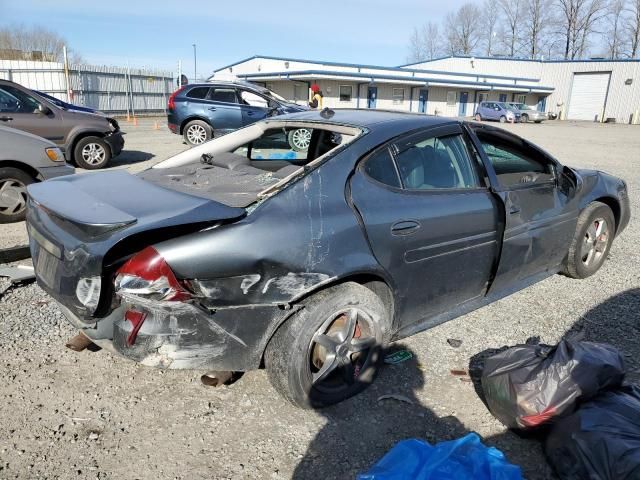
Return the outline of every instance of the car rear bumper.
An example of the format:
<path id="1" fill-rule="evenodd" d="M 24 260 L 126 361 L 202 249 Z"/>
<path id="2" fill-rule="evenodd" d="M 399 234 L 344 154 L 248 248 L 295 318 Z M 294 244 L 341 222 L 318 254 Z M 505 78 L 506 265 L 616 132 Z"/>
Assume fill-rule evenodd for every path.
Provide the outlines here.
<path id="1" fill-rule="evenodd" d="M 245 371 L 260 368 L 263 351 L 275 330 L 293 310 L 285 311 L 275 306 L 251 306 L 221 309 L 211 313 L 191 304 L 175 302 L 150 302 L 143 305 L 133 305 L 126 303 L 117 308 L 108 316 L 92 324 L 84 323 L 67 308 L 61 308 L 68 321 L 98 345 L 144 365 L 164 369 L 179 369 Z M 135 340 L 131 342 L 131 335 L 134 328 L 131 322 L 125 319 L 125 312 L 128 308 L 146 313 L 146 317 L 135 336 Z"/>
<path id="2" fill-rule="evenodd" d="M 125 143 L 123 137 L 122 132 L 118 131 L 105 136 L 104 140 L 107 142 L 111 150 L 112 157 L 119 155 L 123 149 Z"/>

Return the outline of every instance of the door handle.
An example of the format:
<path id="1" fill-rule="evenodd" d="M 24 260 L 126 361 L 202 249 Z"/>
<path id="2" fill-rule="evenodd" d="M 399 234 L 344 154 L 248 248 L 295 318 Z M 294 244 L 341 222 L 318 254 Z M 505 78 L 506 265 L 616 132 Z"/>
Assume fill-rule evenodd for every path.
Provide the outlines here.
<path id="1" fill-rule="evenodd" d="M 515 214 L 520 213 L 520 207 L 513 205 L 511 207 L 510 205 L 509 213 L 511 214 Z"/>
<path id="2" fill-rule="evenodd" d="M 251 111 L 247 111 L 247 115 L 249 116 L 253 116 L 255 112 Z"/>
<path id="3" fill-rule="evenodd" d="M 14 119 L 11 117 L 6 116 L 2 116 L 1 118 L 0 116 L 0 121 L 5 121 L 3 122 L 11 121 Z"/>
<path id="4" fill-rule="evenodd" d="M 208 110 L 213 111 L 217 110 L 216 109 L 216 107 L 209 107 Z"/>
<path id="5" fill-rule="evenodd" d="M 416 221 L 410 220 L 403 220 L 393 224 L 391 227 L 391 234 L 396 236 L 399 235 L 407 235 L 415 233 L 420 227 L 420 223 Z"/>

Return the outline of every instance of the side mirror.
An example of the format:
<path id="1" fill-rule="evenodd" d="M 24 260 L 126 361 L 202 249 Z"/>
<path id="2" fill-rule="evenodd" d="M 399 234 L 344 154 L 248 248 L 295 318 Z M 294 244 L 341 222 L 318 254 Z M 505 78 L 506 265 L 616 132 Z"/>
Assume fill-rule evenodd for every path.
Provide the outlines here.
<path id="1" fill-rule="evenodd" d="M 47 106 L 41 103 L 39 103 L 37 109 L 35 113 L 43 114 L 44 115 L 48 115 L 50 112 L 51 114 L 51 109 Z"/>

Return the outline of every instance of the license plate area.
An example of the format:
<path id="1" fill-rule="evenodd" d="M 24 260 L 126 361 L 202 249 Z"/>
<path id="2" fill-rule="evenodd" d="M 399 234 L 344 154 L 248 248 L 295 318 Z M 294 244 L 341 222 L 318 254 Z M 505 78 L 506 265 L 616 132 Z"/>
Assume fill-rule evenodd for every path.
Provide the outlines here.
<path id="1" fill-rule="evenodd" d="M 37 253 L 34 264 L 35 273 L 37 278 L 46 286 L 51 289 L 55 287 L 58 270 L 60 267 L 60 262 L 61 261 L 39 245 L 37 245 Z"/>

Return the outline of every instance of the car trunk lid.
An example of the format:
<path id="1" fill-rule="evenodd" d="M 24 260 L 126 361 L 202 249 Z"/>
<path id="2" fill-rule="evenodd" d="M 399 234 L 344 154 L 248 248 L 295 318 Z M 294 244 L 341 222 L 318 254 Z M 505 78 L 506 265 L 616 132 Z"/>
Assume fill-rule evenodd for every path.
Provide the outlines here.
<path id="1" fill-rule="evenodd" d="M 165 188 L 123 171 L 114 171 L 63 177 L 30 186 L 27 222 L 31 251 L 38 284 L 83 321 L 94 322 L 104 309 L 108 310 L 111 301 L 110 290 L 112 272 L 104 265 L 107 254 L 126 239 L 137 238 L 138 234 L 147 233 L 143 240 L 130 243 L 140 248 L 176 236 L 192 232 L 220 222 L 226 222 L 243 217 L 246 213 L 243 208 L 231 207 L 212 200 Z M 123 250 L 122 255 L 136 252 Z"/>

